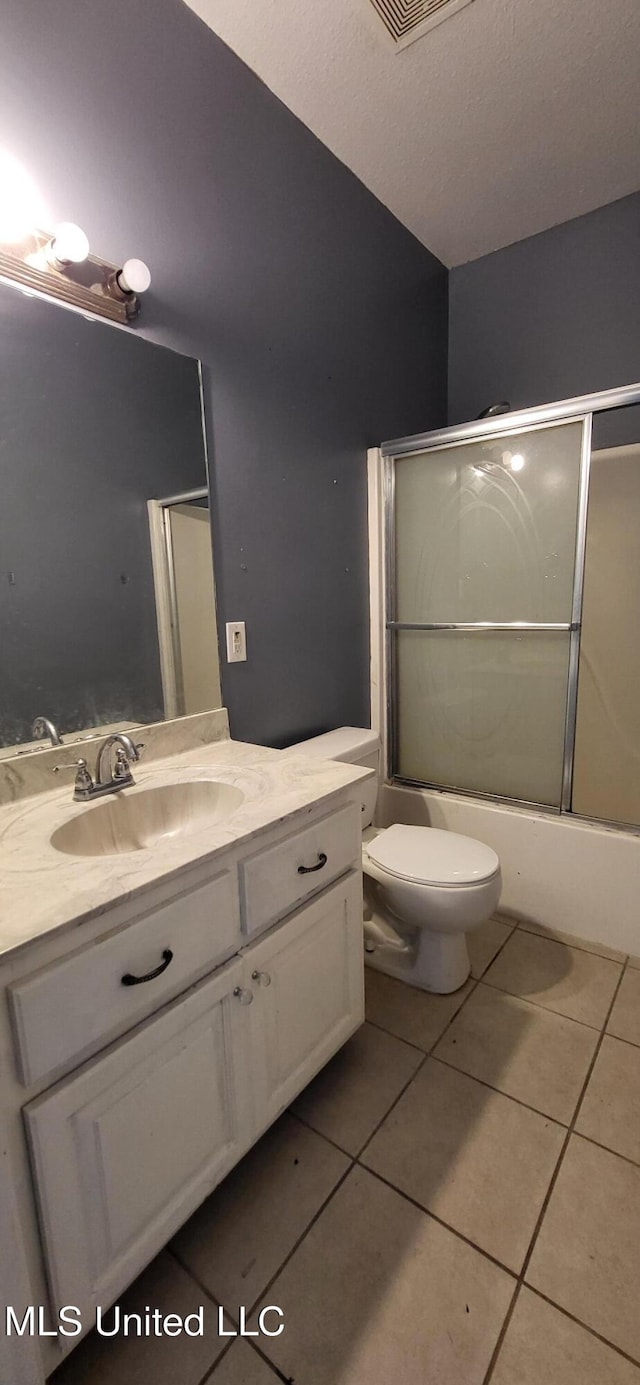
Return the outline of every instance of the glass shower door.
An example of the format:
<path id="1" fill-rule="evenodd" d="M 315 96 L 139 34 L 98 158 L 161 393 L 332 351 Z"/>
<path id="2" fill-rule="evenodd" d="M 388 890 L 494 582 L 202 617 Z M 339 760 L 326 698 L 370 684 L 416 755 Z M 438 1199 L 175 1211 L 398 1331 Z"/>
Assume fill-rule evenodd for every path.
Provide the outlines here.
<path id="1" fill-rule="evenodd" d="M 393 773 L 401 779 L 560 808 L 569 794 L 571 769 L 567 728 L 572 719 L 570 667 L 577 661 L 580 612 L 580 515 L 585 503 L 588 459 L 588 419 L 579 419 L 517 432 L 493 434 L 477 441 L 436 446 L 395 459 L 393 466 L 393 536 L 389 578 L 390 657 L 395 690 L 392 735 Z"/>

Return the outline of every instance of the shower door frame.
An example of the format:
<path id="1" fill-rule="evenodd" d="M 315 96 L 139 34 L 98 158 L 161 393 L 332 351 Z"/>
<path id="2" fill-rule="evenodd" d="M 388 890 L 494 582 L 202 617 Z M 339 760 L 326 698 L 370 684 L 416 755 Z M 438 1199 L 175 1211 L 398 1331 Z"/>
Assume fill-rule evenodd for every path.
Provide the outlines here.
<path id="1" fill-rule="evenodd" d="M 532 808 L 555 816 L 566 815 L 634 832 L 634 825 L 589 818 L 571 811 L 577 706 L 577 699 L 593 414 L 640 403 L 640 383 L 484 419 L 383 443 L 378 453 L 382 461 L 382 523 L 384 607 L 384 656 L 386 775 L 388 782 L 414 788 L 424 788 L 526 809 Z M 395 519 L 395 467 L 404 457 L 485 439 L 512 436 L 542 428 L 574 422 L 583 424 L 580 465 L 571 618 L 570 623 L 496 622 L 440 623 L 400 622 L 396 620 Z M 557 631 L 569 634 L 569 655 L 564 733 L 561 797 L 559 807 L 433 781 L 411 779 L 398 774 L 396 631 L 405 629 L 475 633 L 500 632 Z M 372 621 L 372 644 L 376 643 L 377 631 Z"/>

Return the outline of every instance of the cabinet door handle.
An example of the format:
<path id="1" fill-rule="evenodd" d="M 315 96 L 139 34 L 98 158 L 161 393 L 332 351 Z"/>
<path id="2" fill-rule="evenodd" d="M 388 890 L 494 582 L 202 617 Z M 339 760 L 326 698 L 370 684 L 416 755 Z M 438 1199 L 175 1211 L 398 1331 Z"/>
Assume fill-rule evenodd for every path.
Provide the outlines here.
<path id="1" fill-rule="evenodd" d="M 246 989 L 239 986 L 236 986 L 233 991 L 233 995 L 240 1001 L 240 1004 L 246 1006 L 251 1004 L 254 998 L 253 993 L 250 989 Z"/>
<path id="2" fill-rule="evenodd" d="M 153 980 L 160 976 L 169 966 L 173 958 L 173 953 L 171 949 L 165 949 L 162 953 L 162 961 L 158 967 L 144 975 L 138 976 L 128 973 L 122 976 L 121 983 L 126 986 L 132 986 L 148 982 Z"/>
<path id="3" fill-rule="evenodd" d="M 264 971 L 254 970 L 251 975 L 252 979 L 257 982 L 266 987 L 271 984 L 271 977 L 269 973 Z"/>
<path id="4" fill-rule="evenodd" d="M 316 864 L 310 867 L 302 865 L 298 867 L 298 874 L 311 873 L 321 870 L 327 864 L 327 856 L 323 851 L 318 854 L 318 859 Z"/>

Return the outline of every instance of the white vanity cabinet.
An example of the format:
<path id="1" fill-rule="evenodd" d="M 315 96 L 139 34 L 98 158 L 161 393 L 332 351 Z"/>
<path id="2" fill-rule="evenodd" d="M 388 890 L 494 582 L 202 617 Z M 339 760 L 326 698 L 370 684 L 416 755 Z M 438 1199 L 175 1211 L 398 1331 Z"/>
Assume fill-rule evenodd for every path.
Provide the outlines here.
<path id="1" fill-rule="evenodd" d="M 258 1102 L 260 1127 L 265 1128 L 285 1108 L 354 1031 L 364 1017 L 362 938 L 362 887 L 360 874 L 354 871 L 246 950 L 244 986 L 252 988 L 254 999 L 250 1014 L 253 1029 L 252 1060 L 252 1079 Z"/>
<path id="2" fill-rule="evenodd" d="M 234 990 L 241 987 L 243 964 L 236 959 L 136 1032 L 24 1109 L 31 1146 L 47 1267 L 55 1310 L 64 1303 L 80 1306 L 84 1321 L 90 1324 L 95 1306 L 110 1304 L 238 1159 L 251 1140 L 252 1121 L 247 1076 L 246 1028 Z"/>
<path id="3" fill-rule="evenodd" d="M 334 809 L 296 815 L 252 841 L 185 872 L 178 892 L 175 879 L 138 905 L 104 914 L 84 948 L 67 942 L 29 953 L 31 966 L 17 966 L 7 978 L 6 1041 L 12 1046 L 15 1069 L 13 1146 L 19 1149 L 18 1122 L 26 1133 L 30 1164 L 16 1180 L 17 1197 L 27 1197 L 25 1223 L 39 1221 L 40 1240 L 26 1232 L 25 1251 L 33 1266 L 32 1302 L 42 1301 L 43 1266 L 49 1290 L 48 1318 L 54 1323 L 61 1305 L 78 1305 L 85 1328 L 91 1327 L 96 1307 L 108 1308 L 249 1148 L 356 1029 L 364 1018 L 359 800 L 343 794 Z M 39 1385 L 77 1339 L 41 1343 L 44 1369 L 37 1381 L 28 1363 L 12 1385 Z M 147 985 L 122 986 L 123 975 L 152 970 Z M 168 949 L 176 956 L 169 966 L 153 966 Z"/>

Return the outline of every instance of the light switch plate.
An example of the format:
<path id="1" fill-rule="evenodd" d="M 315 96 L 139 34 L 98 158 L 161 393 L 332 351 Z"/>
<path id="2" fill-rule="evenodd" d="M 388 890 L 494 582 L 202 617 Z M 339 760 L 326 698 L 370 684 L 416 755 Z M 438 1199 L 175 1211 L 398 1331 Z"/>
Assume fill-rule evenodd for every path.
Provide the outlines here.
<path id="1" fill-rule="evenodd" d="M 227 660 L 230 663 L 246 661 L 247 657 L 246 646 L 246 637 L 245 622 L 228 622 L 225 627 L 226 631 L 226 638 Z"/>

